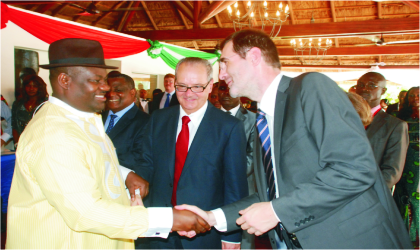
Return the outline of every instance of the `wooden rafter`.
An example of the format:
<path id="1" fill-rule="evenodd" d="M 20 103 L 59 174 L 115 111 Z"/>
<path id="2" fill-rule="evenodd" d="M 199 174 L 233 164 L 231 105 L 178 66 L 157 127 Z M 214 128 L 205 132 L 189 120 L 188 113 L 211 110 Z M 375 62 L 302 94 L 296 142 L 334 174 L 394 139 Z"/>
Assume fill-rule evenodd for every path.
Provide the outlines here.
<path id="1" fill-rule="evenodd" d="M 125 11 L 122 18 L 121 19 L 121 20 L 118 25 L 118 29 L 117 27 L 116 31 L 122 31 L 122 27 L 123 28 L 128 16 L 129 12 L 130 11 Z M 131 2 L 129 2 L 128 8 L 131 8 L 134 3 L 132 0 Z"/>
<path id="2" fill-rule="evenodd" d="M 204 21 L 209 19 L 214 15 L 212 15 L 214 11 L 218 9 L 219 6 L 223 4 L 223 1 L 213 1 L 215 2 L 209 1 L 211 2 L 209 6 L 200 14 L 198 21 L 201 23 L 206 22 Z"/>
<path id="3" fill-rule="evenodd" d="M 195 49 L 199 50 L 199 47 L 196 41 L 194 39 L 192 42 L 195 48 Z"/>
<path id="4" fill-rule="evenodd" d="M 411 17 L 409 18 L 381 19 L 361 21 L 326 23 L 287 25 L 282 26 L 281 34 L 283 39 L 289 39 L 303 37 L 354 37 L 364 35 L 368 35 L 386 33 L 397 33 L 401 34 L 406 33 L 417 33 L 419 30 L 419 19 L 416 17 Z M 234 28 L 217 28 L 213 29 L 210 29 L 211 32 L 206 32 L 202 30 L 171 30 L 171 32 L 163 31 L 136 31 L 127 32 L 125 33 L 141 37 L 147 37 L 154 40 L 165 41 L 191 40 L 196 39 L 210 39 L 217 40 L 225 38 L 234 32 Z M 269 31 L 272 27 L 267 27 L 266 30 Z"/>
<path id="5" fill-rule="evenodd" d="M 334 1 L 330 1 L 330 5 L 333 21 L 333 22 L 337 22 L 336 14 L 335 9 L 335 5 Z"/>
<path id="6" fill-rule="evenodd" d="M 420 1 L 410 0 L 403 0 L 403 3 L 408 6 L 409 6 L 414 9 L 418 12 L 420 11 L 419 2 Z"/>
<path id="7" fill-rule="evenodd" d="M 327 50 L 327 56 L 368 56 L 391 55 L 415 54 L 419 54 L 419 46 L 417 45 L 395 46 L 391 46 L 388 45 L 384 46 L 374 46 L 352 47 L 341 47 L 337 48 L 333 47 Z M 295 56 L 293 48 L 279 48 L 278 51 L 280 57 L 285 57 Z"/>
<path id="8" fill-rule="evenodd" d="M 176 0 L 172 2 L 176 7 L 176 9 L 183 13 L 184 16 L 192 22 L 193 22 L 193 15 L 192 11 L 188 8 L 187 7 L 184 3 L 178 0 Z"/>
<path id="9" fill-rule="evenodd" d="M 151 22 L 155 30 L 159 30 L 159 29 L 156 24 L 149 10 L 148 9 L 147 5 L 146 5 L 145 1 L 140 1 L 142 5 L 145 10 L 145 11 Z"/>
<path id="10" fill-rule="evenodd" d="M 381 2 L 377 2 L 377 8 L 378 18 L 381 19 L 383 18 L 382 8 L 382 4 Z"/>
<path id="11" fill-rule="evenodd" d="M 126 28 L 128 24 L 131 20 L 135 13 L 135 11 L 134 10 L 130 10 L 126 20 L 122 29 L 120 30 L 126 30 Z M 136 8 L 140 5 L 140 2 L 139 1 L 135 1 L 132 7 L 135 9 Z M 153 24 L 153 20 L 151 18 L 151 20 Z"/>
<path id="12" fill-rule="evenodd" d="M 92 24 L 92 26 L 95 26 L 102 20 L 111 13 L 112 13 L 112 11 L 120 7 L 124 2 L 125 1 L 122 1 L 118 2 L 112 6 L 109 12 L 106 12 L 96 19 Z"/>
<path id="13" fill-rule="evenodd" d="M 38 8 L 34 11 L 39 13 L 43 13 L 45 12 L 51 8 L 56 4 L 54 3 L 51 4 L 50 2 L 50 4 L 42 5 L 38 7 Z"/>
<path id="14" fill-rule="evenodd" d="M 186 28 L 186 29 L 190 29 L 190 28 L 182 12 L 178 9 L 177 10 L 178 12 L 181 18 L 181 19 L 183 22 Z"/>
<path id="15" fill-rule="evenodd" d="M 194 29 L 198 29 L 199 27 L 199 17 L 201 9 L 202 3 L 202 1 L 200 0 L 196 0 L 195 2 L 194 0 L 194 4 L 193 19 L 193 27 Z"/>
<path id="16" fill-rule="evenodd" d="M 290 0 L 286 1 L 288 2 L 290 17 L 290 18 L 292 25 L 295 25 L 296 23 L 295 18 L 295 14 L 293 10 L 292 3 L 292 1 Z"/>
<path id="17" fill-rule="evenodd" d="M 68 3 L 64 3 L 62 4 L 55 9 L 51 14 L 51 16 L 55 16 L 61 12 L 62 10 L 68 6 Z"/>

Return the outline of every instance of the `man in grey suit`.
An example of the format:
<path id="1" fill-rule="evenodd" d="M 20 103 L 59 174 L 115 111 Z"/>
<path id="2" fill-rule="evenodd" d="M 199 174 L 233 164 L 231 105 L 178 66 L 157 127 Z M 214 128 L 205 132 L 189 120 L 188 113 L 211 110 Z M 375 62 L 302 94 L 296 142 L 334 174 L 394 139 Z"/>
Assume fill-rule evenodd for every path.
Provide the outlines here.
<path id="1" fill-rule="evenodd" d="M 229 232 L 239 229 L 238 224 L 250 233 L 258 235 L 268 232 L 272 248 L 283 248 L 285 243 L 288 248 L 316 248 L 320 249 L 333 248 L 349 249 L 362 248 L 412 248 L 411 244 L 399 214 L 376 163 L 363 126 L 359 117 L 345 93 L 330 78 L 318 73 L 305 73 L 293 79 L 282 75 L 276 46 L 268 35 L 260 31 L 248 29 L 234 33 L 221 43 L 220 76 L 229 85 L 231 97 L 245 96 L 260 103 L 257 118 L 257 133 L 254 146 L 254 168 L 256 176 L 258 192 L 237 202 L 206 213 L 192 206 L 182 206 L 181 208 L 192 210 L 206 217 L 210 225 L 215 225 L 216 229 Z"/>
<path id="2" fill-rule="evenodd" d="M 218 90 L 218 99 L 221 105 L 221 110 L 226 112 L 234 116 L 242 121 L 244 125 L 247 142 L 247 176 L 249 196 L 256 192 L 256 184 L 254 171 L 253 166 L 253 149 L 255 133 L 255 121 L 256 117 L 255 113 L 249 111 L 245 109 L 242 105 L 239 97 L 234 98 L 230 96 L 229 92 L 229 88 L 225 81 L 221 80 L 217 86 Z M 254 236 L 255 235 L 251 235 L 244 231 L 241 246 L 241 248 L 246 249 L 255 249 Z"/>
<path id="3" fill-rule="evenodd" d="M 381 108 L 380 103 L 381 97 L 386 91 L 386 80 L 380 73 L 374 72 L 368 72 L 359 79 L 356 86 L 356 93 L 363 97 L 369 103 L 373 117 L 372 123 L 367 127 L 366 132 L 372 148 L 376 161 L 379 166 L 389 189 L 390 189 L 400 180 L 404 166 L 409 142 L 408 135 L 408 126 L 406 122 L 384 112 Z"/>

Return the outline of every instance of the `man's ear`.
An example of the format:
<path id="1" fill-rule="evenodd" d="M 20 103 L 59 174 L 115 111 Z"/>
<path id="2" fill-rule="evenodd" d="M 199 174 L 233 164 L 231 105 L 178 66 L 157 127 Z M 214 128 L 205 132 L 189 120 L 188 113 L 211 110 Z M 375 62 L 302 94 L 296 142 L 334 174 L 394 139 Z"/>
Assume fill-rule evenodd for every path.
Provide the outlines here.
<path id="1" fill-rule="evenodd" d="M 211 94 L 213 88 L 213 84 L 214 80 L 212 79 L 211 78 L 209 85 L 206 87 L 209 88 L 209 94 Z"/>
<path id="2" fill-rule="evenodd" d="M 382 95 L 386 92 L 387 88 L 383 87 L 385 88 L 382 88 L 382 94 L 380 95 Z"/>
<path id="3" fill-rule="evenodd" d="M 136 89 L 134 88 L 130 90 L 130 95 L 134 98 L 136 95 Z"/>
<path id="4" fill-rule="evenodd" d="M 260 63 L 262 59 L 261 50 L 255 46 L 248 51 L 247 56 L 249 56 L 253 65 L 255 66 L 259 64 Z"/>
<path id="5" fill-rule="evenodd" d="M 67 74 L 65 73 L 60 73 L 57 78 L 58 84 L 62 89 L 67 90 L 69 89 L 69 85 L 71 81 L 71 77 Z"/>

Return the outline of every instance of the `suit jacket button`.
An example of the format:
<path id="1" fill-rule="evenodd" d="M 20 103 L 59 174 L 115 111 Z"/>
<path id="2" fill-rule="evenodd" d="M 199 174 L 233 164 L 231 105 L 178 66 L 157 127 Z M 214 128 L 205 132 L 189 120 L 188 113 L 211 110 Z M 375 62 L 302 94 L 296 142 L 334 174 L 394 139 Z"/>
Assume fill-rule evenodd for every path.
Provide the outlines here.
<path id="1" fill-rule="evenodd" d="M 305 220 L 300 220 L 301 225 L 302 224 L 305 224 Z"/>
<path id="2" fill-rule="evenodd" d="M 314 218 L 314 216 L 309 216 L 309 220 L 313 220 Z"/>
<path id="3" fill-rule="evenodd" d="M 309 222 L 311 220 L 309 218 L 305 218 L 305 222 Z"/>
<path id="4" fill-rule="evenodd" d="M 295 225 L 297 227 L 301 226 L 300 225 L 300 223 L 296 222 Z"/>

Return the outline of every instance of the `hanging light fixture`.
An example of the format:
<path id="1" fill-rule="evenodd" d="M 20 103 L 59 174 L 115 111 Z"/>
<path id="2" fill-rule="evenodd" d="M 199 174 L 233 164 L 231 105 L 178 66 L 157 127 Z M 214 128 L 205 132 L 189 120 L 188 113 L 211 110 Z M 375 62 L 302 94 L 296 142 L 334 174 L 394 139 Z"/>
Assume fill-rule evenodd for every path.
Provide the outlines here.
<path id="1" fill-rule="evenodd" d="M 332 40 L 328 39 L 322 40 L 322 38 L 319 38 L 317 42 L 313 43 L 313 38 L 306 39 L 308 40 L 299 39 L 297 44 L 295 39 L 291 40 L 291 46 L 293 47 L 295 55 L 300 58 L 302 59 L 303 63 L 308 64 L 310 64 L 306 61 L 312 60 L 310 61 L 313 65 L 319 62 L 324 58 L 327 53 L 327 51 L 332 45 Z M 316 50 L 316 55 L 315 53 Z M 307 59 L 304 58 L 306 57 Z"/>
<path id="2" fill-rule="evenodd" d="M 246 5 L 246 12 L 244 15 L 240 15 L 237 1 L 233 6 L 233 8 L 230 6 L 227 8 L 229 17 L 233 24 L 235 31 L 240 30 L 244 27 L 251 27 L 255 28 L 256 24 L 261 23 L 261 30 L 265 31 L 265 27 L 272 26 L 269 36 L 273 38 L 278 36 L 281 29 L 282 24 L 286 21 L 289 15 L 289 7 L 287 4 L 283 11 L 283 4 L 281 3 L 277 6 L 279 7 L 269 8 L 267 1 L 262 2 L 256 1 L 254 2 L 248 1 Z"/>

